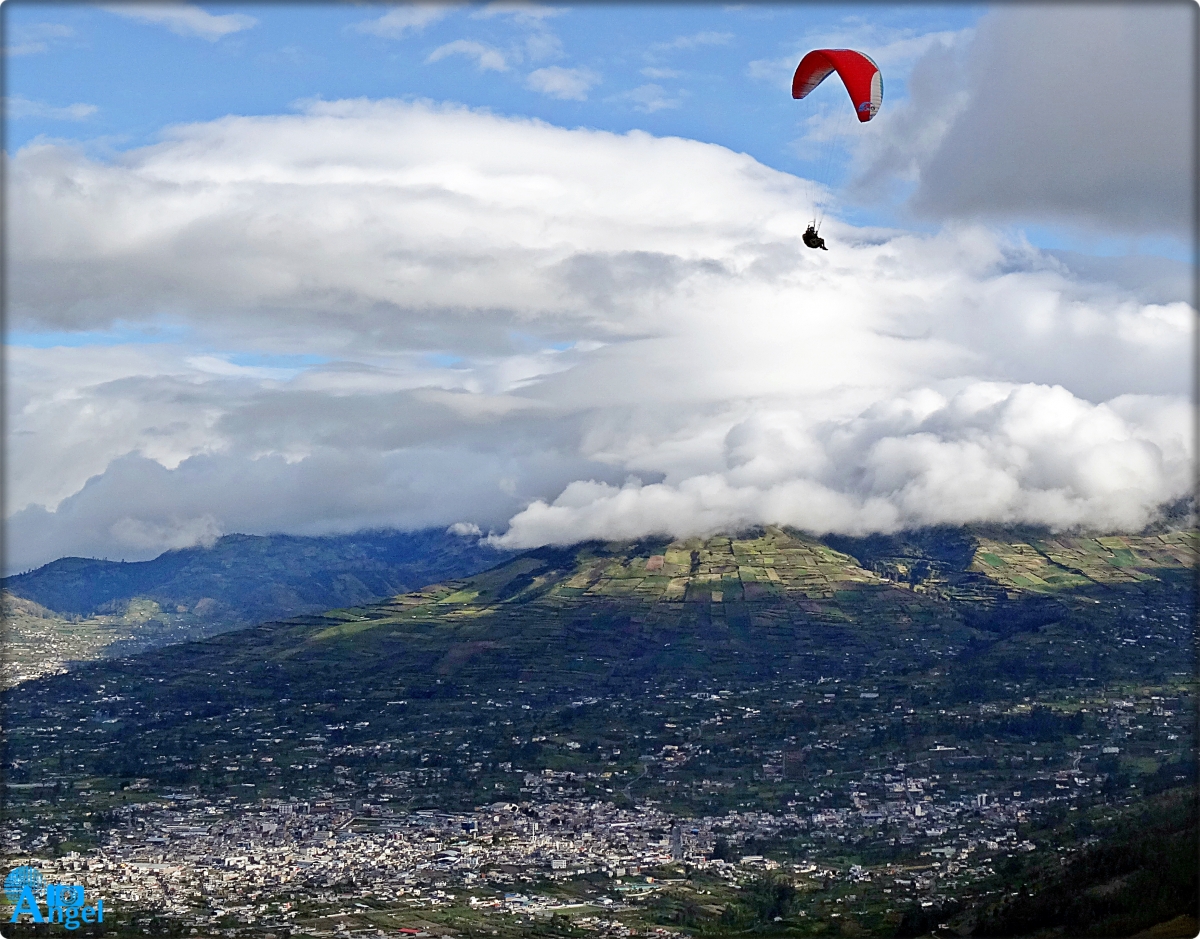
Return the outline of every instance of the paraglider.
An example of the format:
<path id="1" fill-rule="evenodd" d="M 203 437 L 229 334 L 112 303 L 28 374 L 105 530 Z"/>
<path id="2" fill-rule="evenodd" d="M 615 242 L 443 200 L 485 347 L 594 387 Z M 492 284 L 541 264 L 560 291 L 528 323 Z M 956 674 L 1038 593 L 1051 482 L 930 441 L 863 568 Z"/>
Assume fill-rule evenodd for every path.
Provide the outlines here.
<path id="1" fill-rule="evenodd" d="M 793 99 L 803 99 L 817 87 L 830 74 L 836 70 L 841 78 L 854 105 L 855 112 L 860 122 L 868 122 L 878 113 L 882 100 L 882 76 L 875 62 L 864 54 L 853 50 L 843 49 L 819 49 L 807 53 L 799 64 L 793 78 L 792 91 Z"/>
<path id="2" fill-rule="evenodd" d="M 813 91 L 835 70 L 843 83 L 853 105 L 854 113 L 860 123 L 867 123 L 879 112 L 883 92 L 881 72 L 874 61 L 863 53 L 847 49 L 818 49 L 807 53 L 800 62 L 793 77 L 792 92 L 794 99 L 803 99 Z M 801 239 L 808 248 L 827 250 L 823 239 L 818 235 L 822 217 L 817 217 L 815 197 L 813 203 L 814 217 Z M 831 158 L 835 142 L 827 139 L 825 146 L 827 156 Z"/>

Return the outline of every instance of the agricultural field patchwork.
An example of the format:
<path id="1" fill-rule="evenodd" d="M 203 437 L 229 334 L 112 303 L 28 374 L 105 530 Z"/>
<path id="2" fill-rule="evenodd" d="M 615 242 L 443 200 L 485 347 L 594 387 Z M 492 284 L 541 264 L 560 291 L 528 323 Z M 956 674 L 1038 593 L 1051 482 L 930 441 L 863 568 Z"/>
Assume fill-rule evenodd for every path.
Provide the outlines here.
<path id="1" fill-rule="evenodd" d="M 1126 584 L 1157 580 L 1164 569 L 1195 568 L 1197 561 L 1197 540 L 1194 532 L 1177 531 L 1153 535 L 1122 535 L 1087 537 L 1059 537 L 1005 542 L 981 537 L 975 558 L 969 568 L 1007 586 L 1034 591 L 1049 591 L 1075 588 L 1093 584 Z"/>

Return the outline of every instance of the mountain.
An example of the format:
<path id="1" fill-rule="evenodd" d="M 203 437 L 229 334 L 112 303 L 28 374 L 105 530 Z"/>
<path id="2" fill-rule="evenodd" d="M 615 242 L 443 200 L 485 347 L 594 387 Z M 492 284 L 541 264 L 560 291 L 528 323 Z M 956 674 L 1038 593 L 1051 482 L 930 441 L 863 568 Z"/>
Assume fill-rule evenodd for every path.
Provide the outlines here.
<path id="1" fill-rule="evenodd" d="M 378 875 L 361 839 L 389 852 L 409 836 L 439 849 L 479 853 L 479 880 L 449 856 L 395 870 L 375 885 L 386 894 L 401 873 L 457 893 L 470 881 L 471 899 L 501 903 L 494 891 L 559 889 L 551 860 L 592 833 L 565 819 L 623 811 L 622 827 L 649 819 L 638 835 L 672 852 L 671 841 L 703 831 L 716 858 L 785 865 L 795 889 L 775 896 L 778 878 L 736 892 L 725 878 L 744 880 L 752 868 L 733 865 L 685 881 L 678 865 L 643 871 L 676 892 L 647 898 L 636 914 L 649 923 L 693 923 L 702 934 L 919 935 L 1059 926 L 1081 910 L 1100 933 L 1111 926 L 1158 929 L 1195 914 L 1185 895 L 1194 875 L 1195 816 L 1171 810 L 1153 838 L 1128 840 L 1123 820 L 1160 795 L 1167 806 L 1195 802 L 1194 531 L 1166 531 L 1138 536 L 1052 536 L 1014 529 L 936 529 L 868 539 L 818 538 L 778 527 L 704 539 L 584 544 L 525 552 L 491 568 L 378 601 L 274 620 L 189 643 L 84 665 L 23 683 L 5 694 L 5 829 L 0 833 L 13 856 L 104 851 L 135 862 L 192 869 L 200 857 L 223 885 L 230 860 L 292 857 L 302 879 L 315 854 L 344 872 L 303 883 L 308 921 L 292 935 L 322 935 L 348 895 L 406 910 L 410 897 L 385 897 L 363 880 Z M 518 818 L 535 833 L 525 842 L 497 829 L 485 838 L 467 833 L 473 822 Z M 568 892 L 595 889 L 598 872 L 560 884 Z M 534 922 L 504 926 L 506 936 L 542 935 Z M 1153 908 L 1127 916 L 1156 883 Z M 1170 840 L 1171 858 L 1155 861 L 1154 842 Z M 243 903 L 248 881 L 224 893 Z M 464 893 L 454 916 L 474 915 Z M 151 934 L 179 934 L 184 919 Z M 380 911 L 363 905 L 359 926 Z"/>
<path id="2" fill-rule="evenodd" d="M 351 751 L 342 768 L 355 764 L 354 750 L 388 744 L 388 758 L 371 766 L 407 765 L 414 750 L 394 742 L 439 728 L 468 728 L 498 784 L 500 762 L 523 764 L 551 750 L 561 765 L 595 765 L 601 753 L 636 756 L 645 734 L 654 740 L 679 737 L 666 713 L 682 721 L 694 702 L 731 689 L 748 697 L 759 742 L 741 740 L 736 761 L 796 745 L 796 715 L 786 703 L 798 688 L 834 687 L 822 717 L 853 723 L 879 711 L 866 738 L 877 744 L 943 743 L 964 733 L 1052 740 L 1087 726 L 1103 737 L 1093 719 L 1078 717 L 1080 692 L 1112 684 L 1175 686 L 1189 681 L 1195 533 L 1039 539 L 945 531 L 881 540 L 839 541 L 843 551 L 797 532 L 769 529 L 731 537 L 537 549 L 486 571 L 373 603 L 270 622 L 193 643 L 95 665 L 18 688 L 7 697 L 11 748 L 48 713 L 67 728 L 53 755 L 30 753 L 19 774 L 32 779 L 67 761 L 105 778 L 144 777 L 209 789 L 253 783 L 281 792 L 333 786 L 332 763 L 304 757 L 302 738 L 314 734 Z M 1010 717 L 948 721 L 944 709 L 990 702 Z M 1182 756 L 1189 738 L 1155 747 L 1142 769 Z M 252 760 L 228 773 L 219 768 L 253 747 L 272 756 L 272 765 Z M 464 776 L 438 796 L 471 802 L 475 780 Z M 822 762 L 840 766 L 851 757 L 833 749 Z M 447 767 L 461 767 L 464 756 L 444 753 Z M 923 716 L 897 721 L 901 705 Z M 1046 703 L 1032 713 L 1022 699 Z M 505 721 L 482 719 L 489 708 Z M 922 715 L 935 701 L 943 711 Z"/>
<path id="3" fill-rule="evenodd" d="M 413 532 L 379 531 L 324 537 L 226 535 L 211 546 L 169 551 L 151 561 L 129 563 L 65 557 L 31 572 L 5 579 L 5 618 L 11 633 L 5 674 L 9 682 L 64 668 L 68 663 L 133 652 L 202 637 L 272 619 L 376 600 L 449 578 L 468 575 L 509 558 L 513 554 L 438 529 Z"/>
<path id="4" fill-rule="evenodd" d="M 207 599 L 226 608 L 238 608 L 246 621 L 369 601 L 492 566 L 513 553 L 481 545 L 478 541 L 431 529 L 417 532 L 377 531 L 325 537 L 225 535 L 209 547 L 195 547 L 166 552 L 152 561 L 117 562 L 65 557 L 28 573 L 5 579 L 8 591 L 57 612 L 90 615 L 139 596 L 167 605 L 193 606 Z"/>

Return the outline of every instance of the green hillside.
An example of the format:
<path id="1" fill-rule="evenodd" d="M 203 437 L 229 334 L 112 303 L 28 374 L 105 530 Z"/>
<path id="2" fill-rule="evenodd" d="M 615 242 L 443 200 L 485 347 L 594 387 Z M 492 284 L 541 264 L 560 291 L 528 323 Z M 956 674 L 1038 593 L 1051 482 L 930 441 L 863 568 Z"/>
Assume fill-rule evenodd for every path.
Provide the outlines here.
<path id="1" fill-rule="evenodd" d="M 770 528 L 752 536 L 587 547 L 569 551 L 542 551 L 486 576 L 375 606 L 367 613 L 350 606 L 486 567 L 511 555 L 438 532 L 374 533 L 328 538 L 226 536 L 212 547 L 170 552 L 153 561 L 129 564 L 69 558 L 7 581 L 6 620 L 10 628 L 4 680 L 9 684 L 97 658 L 132 654 L 256 623 L 342 606 L 388 630 L 394 614 L 495 619 L 499 630 L 516 603 L 568 613 L 578 598 L 595 614 L 646 607 L 637 617 L 672 630 L 693 621 L 736 623 L 750 615 L 763 622 L 796 615 L 829 623 L 854 619 L 856 605 L 900 604 L 902 623 L 915 610 L 919 621 L 947 608 L 926 601 L 948 601 L 964 624 L 986 628 L 995 602 L 1003 599 L 1143 582 L 1156 583 L 1196 563 L 1196 535 L 1182 531 L 1146 536 L 1007 538 L 959 529 L 937 529 L 891 537 L 814 539 Z"/>
<path id="2" fill-rule="evenodd" d="M 1100 837 L 1066 863 L 1048 863 L 1046 858 L 1011 864 L 1006 873 L 1021 889 L 977 912 L 973 934 L 983 937 L 1031 936 L 1048 929 L 1060 929 L 1081 937 L 1130 936 L 1163 923 L 1177 929 L 1158 931 L 1158 936 L 1195 936 L 1200 908 L 1200 876 L 1198 872 L 1196 791 L 1194 787 L 1156 795 L 1107 826 Z"/>
<path id="3" fill-rule="evenodd" d="M 288 618 L 24 682 L 5 694 L 6 798 L 3 836 L 12 853 L 61 855 L 142 838 L 132 819 L 152 814 L 199 823 L 210 811 L 248 820 L 277 800 L 342 814 L 362 830 L 446 811 L 542 812 L 547 804 L 653 807 L 681 818 L 775 816 L 775 823 L 715 829 L 714 852 L 771 859 L 795 874 L 792 900 L 759 908 L 716 883 L 728 911 L 665 894 L 636 908 L 643 924 L 691 922 L 700 933 L 778 928 L 778 935 L 824 935 L 851 904 L 860 935 L 920 935 L 945 923 L 996 930 L 1058 925 L 1071 910 L 1084 910 L 1099 930 L 1125 916 L 1142 885 L 1159 869 L 1145 852 L 1127 863 L 1103 847 L 1126 836 L 1112 827 L 1156 793 L 1178 800 L 1195 779 L 1194 533 L 1045 539 L 1028 532 L 930 530 L 885 537 L 820 539 L 772 527 L 735 536 L 541 548 L 484 571 L 373 602 Z M 1118 921 L 1141 928 L 1192 914 L 1177 887 L 1194 875 L 1175 862 L 1150 914 Z M 1186 812 L 1169 829 L 1180 857 L 1197 836 Z M 1072 884 L 1095 893 L 1096 903 L 1070 905 Z M 1007 899 L 1016 876 L 1032 885 L 1027 897 Z M 310 910 L 315 918 L 338 908 L 333 896 Z M 1081 859 L 1057 881 L 1058 857 Z"/>
<path id="4" fill-rule="evenodd" d="M 956 573 L 936 550 L 883 557 L 872 545 L 844 544 L 845 552 L 798 533 L 770 529 L 742 536 L 537 549 L 493 569 L 375 603 L 278 621 L 32 683 L 8 695 L 11 746 L 20 751 L 47 709 L 74 724 L 77 715 L 106 715 L 77 741 L 68 736 L 51 754 L 29 754 L 13 776 L 31 779 L 77 762 L 87 773 L 221 787 L 255 781 L 283 790 L 333 784 L 327 764 L 293 757 L 298 739 L 259 744 L 258 751 L 279 751 L 269 769 L 254 763 L 229 775 L 213 767 L 242 744 L 221 729 L 234 726 L 289 727 L 309 733 L 337 725 L 336 738 L 350 747 L 416 732 L 413 728 L 475 724 L 479 696 L 523 694 L 530 707 L 511 716 L 513 732 L 483 731 L 495 766 L 504 751 L 519 762 L 538 726 L 568 726 L 595 708 L 569 706 L 574 699 L 614 695 L 631 702 L 652 686 L 663 696 L 752 687 L 787 724 L 786 695 L 792 685 L 833 681 L 870 691 L 873 697 L 844 699 L 825 713 L 843 718 L 890 701 L 978 705 L 994 698 L 1014 715 L 1028 714 L 1031 687 L 1051 728 L 1078 713 L 1081 675 L 1098 688 L 1123 684 L 1173 686 L 1190 681 L 1191 569 L 1155 555 L 1136 579 L 1106 582 L 1097 561 L 1087 584 L 1054 592 L 1016 585 L 1022 541 L 981 543 Z M 584 765 L 604 749 L 638 747 L 628 736 L 645 721 L 621 711 L 628 723 L 611 734 L 592 727 L 590 748 L 560 754 L 566 763 Z M 906 741 L 958 729 L 939 714 L 922 732 L 887 720 L 872 731 L 874 738 Z M 211 739 L 212 759 L 163 761 L 146 753 Z M 1183 740 L 1142 763 L 1149 771 L 1191 743 Z M 472 799 L 466 778 L 439 797 Z M 1113 552 L 1107 567 L 1127 573 L 1124 555 Z M 1148 548 L 1128 538 L 1140 559 Z M 984 549 L 1001 564 L 979 562 Z"/>

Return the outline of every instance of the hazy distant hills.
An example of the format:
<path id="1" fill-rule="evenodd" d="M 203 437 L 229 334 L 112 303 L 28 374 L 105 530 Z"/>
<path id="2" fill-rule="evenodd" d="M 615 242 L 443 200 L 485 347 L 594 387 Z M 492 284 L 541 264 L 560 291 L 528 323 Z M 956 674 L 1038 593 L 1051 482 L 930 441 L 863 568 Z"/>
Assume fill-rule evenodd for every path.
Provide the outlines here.
<path id="1" fill-rule="evenodd" d="M 14 594 L 57 612 L 90 615 L 123 600 L 141 596 L 165 604 L 192 607 L 206 599 L 239 612 L 239 618 L 253 623 L 263 618 L 368 601 L 406 591 L 439 580 L 462 576 L 496 564 L 513 554 L 435 529 L 414 532 L 378 531 L 323 537 L 226 535 L 210 547 L 196 547 L 167 552 L 152 561 L 126 563 L 65 557 L 31 572 L 6 579 L 5 587 Z"/>
<path id="2" fill-rule="evenodd" d="M 513 555 L 440 530 L 410 532 L 382 531 L 323 537 L 227 535 L 211 546 L 170 551 L 151 561 L 129 563 L 65 557 L 28 573 L 5 579 L 9 653 L 5 665 L 9 681 L 60 669 L 63 664 L 193 639 L 267 620 L 377 600 L 449 578 L 465 576 L 499 563 Z"/>

